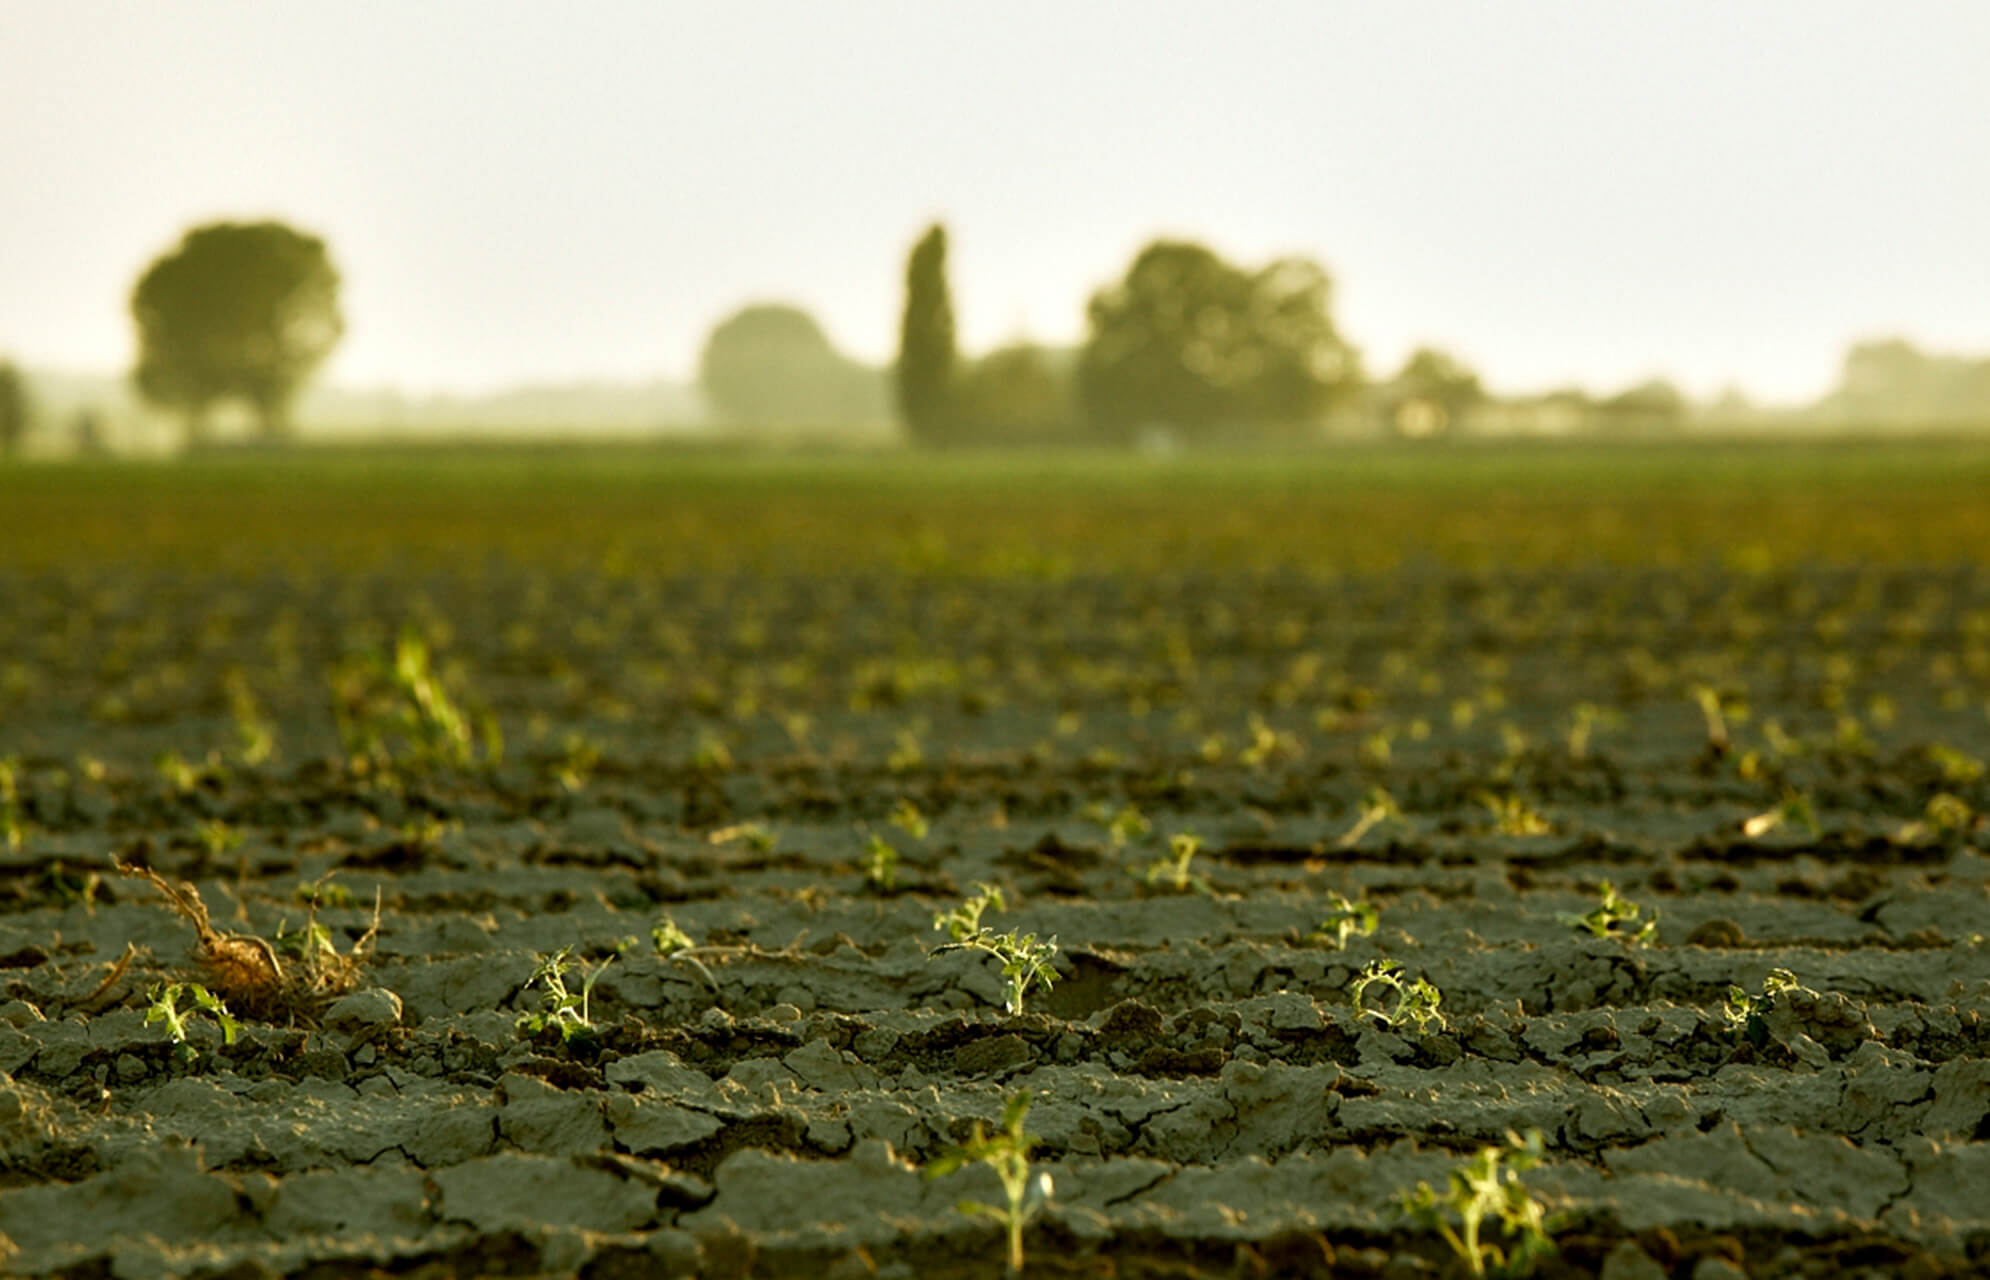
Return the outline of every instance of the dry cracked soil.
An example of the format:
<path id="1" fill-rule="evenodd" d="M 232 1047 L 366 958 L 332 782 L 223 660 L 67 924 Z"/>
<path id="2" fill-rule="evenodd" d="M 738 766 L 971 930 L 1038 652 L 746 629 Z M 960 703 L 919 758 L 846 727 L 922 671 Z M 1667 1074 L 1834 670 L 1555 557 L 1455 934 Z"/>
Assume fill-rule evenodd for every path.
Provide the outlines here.
<path id="1" fill-rule="evenodd" d="M 4 580 L 19 645 L 5 704 L 12 840 L 0 842 L 0 1270 L 20 1276 L 995 1275 L 1003 1269 L 1001 1226 L 956 1205 L 1003 1198 L 990 1168 L 921 1172 L 1025 1094 L 1031 1162 L 1053 1185 L 1024 1234 L 1030 1275 L 1466 1275 L 1441 1235 L 1397 1206 L 1513 1133 L 1541 1132 L 1546 1158 L 1519 1176 L 1557 1246 L 1536 1274 L 1653 1277 L 1983 1275 L 1990 1266 L 1990 978 L 1982 769 L 1989 577 L 1942 571 L 1591 574 L 1424 570 L 1319 579 L 1277 572 L 1177 579 L 627 576 L 489 565 L 477 575 L 18 571 Z M 982 923 L 1056 941 L 1055 982 L 1009 1012 L 999 958 L 946 943 L 933 920 L 987 884 L 1004 894 Z M 1436 1019 L 1389 1022 L 1394 998 L 1351 999 L 1353 979 L 1379 959 L 1441 992 Z M 431 689 L 423 672 L 351 664 L 411 619 L 437 654 Z M 423 689 L 504 729 L 503 757 L 435 722 Z M 1641 911 L 1597 936 L 1570 921 L 1598 905 L 1606 881 Z M 1200 838 L 1183 887 L 1147 871 L 1183 832 Z M 213 946 L 158 887 L 185 881 L 212 913 Z M 1375 931 L 1333 937 L 1334 894 L 1377 909 Z M 569 1011 L 550 1005 L 544 966 L 566 949 Z M 193 1003 L 192 983 L 221 993 L 237 1029 Z M 277 995 L 256 985 L 308 973 L 321 988 Z M 174 981 L 182 1040 L 156 1009 Z M 260 959 L 217 969 L 224 943 Z"/>

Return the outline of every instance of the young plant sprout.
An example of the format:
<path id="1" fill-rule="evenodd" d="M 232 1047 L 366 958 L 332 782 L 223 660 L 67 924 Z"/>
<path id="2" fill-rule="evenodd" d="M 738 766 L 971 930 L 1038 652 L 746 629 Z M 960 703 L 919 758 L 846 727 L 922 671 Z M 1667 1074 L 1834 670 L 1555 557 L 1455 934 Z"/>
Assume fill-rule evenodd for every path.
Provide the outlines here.
<path id="1" fill-rule="evenodd" d="M 1485 1145 L 1468 1163 L 1451 1171 L 1446 1192 L 1441 1195 L 1421 1180 L 1413 1192 L 1398 1192 L 1400 1212 L 1438 1231 L 1473 1276 L 1487 1276 L 1489 1266 L 1501 1275 L 1528 1275 L 1540 1261 L 1553 1255 L 1556 1249 L 1546 1230 L 1544 1207 L 1529 1194 L 1517 1175 L 1542 1163 L 1544 1138 L 1539 1130 L 1531 1130 L 1525 1139 L 1509 1131 L 1505 1145 Z M 1508 1249 L 1482 1240 L 1482 1229 L 1491 1220 L 1512 1243 Z"/>
<path id="2" fill-rule="evenodd" d="M 941 1155 L 923 1171 L 927 1179 L 940 1177 L 973 1163 L 987 1164 L 1001 1182 L 1007 1203 L 1001 1206 L 970 1200 L 959 1201 L 956 1209 L 966 1215 L 988 1217 L 1003 1225 L 1007 1241 L 1007 1274 L 1019 1277 L 1024 1264 L 1023 1231 L 1054 1193 L 1051 1177 L 1046 1171 L 1031 1175 L 1029 1153 L 1035 1142 L 1023 1128 L 1029 1104 L 1028 1094 L 1019 1092 L 1006 1100 L 1000 1133 L 988 1135 L 977 1120 L 972 1140 Z"/>
<path id="3" fill-rule="evenodd" d="M 868 838 L 863 864 L 866 882 L 873 890 L 881 893 L 888 892 L 895 887 L 900 856 L 899 851 L 873 832 Z"/>
<path id="4" fill-rule="evenodd" d="M 734 759 L 724 740 L 708 726 L 701 727 L 690 760 L 693 769 L 701 773 L 728 773 L 734 766 Z"/>
<path id="5" fill-rule="evenodd" d="M 667 918 L 653 926 L 650 932 L 653 944 L 658 954 L 667 957 L 692 948 L 696 943 L 671 919 Z"/>
<path id="6" fill-rule="evenodd" d="M 193 1011 L 182 1012 L 177 1008 L 179 996 L 184 992 L 194 999 L 195 1009 L 209 1013 L 220 1026 L 225 1044 L 234 1045 L 241 1025 L 229 1012 L 224 1003 L 201 984 L 166 983 L 155 986 L 148 993 L 150 1003 L 145 1018 L 145 1024 L 164 1023 L 170 1040 L 177 1046 L 185 1045 L 187 1038 L 187 1025 Z"/>
<path id="7" fill-rule="evenodd" d="M 997 887 L 984 883 L 976 883 L 977 894 L 948 911 L 935 914 L 933 927 L 947 932 L 954 943 L 963 943 L 981 931 L 980 918 L 987 909 L 1006 910 L 1001 891 Z"/>
<path id="8" fill-rule="evenodd" d="M 1422 977 L 1408 983 L 1402 979 L 1403 967 L 1394 960 L 1372 960 L 1350 984 L 1348 989 L 1351 1001 L 1358 1015 L 1373 1016 L 1392 1030 L 1405 1023 L 1413 1024 L 1419 1036 L 1426 1033 L 1433 1022 L 1440 1031 L 1448 1025 L 1439 1010 L 1442 992 Z M 1394 992 L 1396 1001 L 1393 1010 L 1381 1004 L 1369 1008 L 1364 1002 L 1367 990 L 1378 986 Z"/>
<path id="9" fill-rule="evenodd" d="M 1372 936 L 1379 925 L 1379 910 L 1367 900 L 1352 901 L 1336 891 L 1329 895 L 1329 901 L 1333 908 L 1310 936 L 1332 941 L 1336 949 L 1345 949 L 1350 936 Z"/>
<path id="10" fill-rule="evenodd" d="M 572 947 L 562 947 L 556 954 L 542 960 L 526 983 L 527 989 L 537 982 L 542 988 L 541 1011 L 524 1014 L 518 1020 L 519 1027 L 533 1035 L 549 1025 L 556 1026 L 564 1042 L 594 1031 L 589 1016 L 589 999 L 592 988 L 612 961 L 612 956 L 585 974 L 578 993 L 570 991 L 565 982 L 565 973 L 578 963 L 571 958 Z"/>
<path id="11" fill-rule="evenodd" d="M 706 836 L 708 843 L 715 845 L 725 845 L 741 840 L 756 853 L 765 854 L 771 853 L 776 846 L 776 836 L 773 830 L 758 822 L 745 822 L 715 829 Z"/>
<path id="12" fill-rule="evenodd" d="M 1581 761 L 1587 759 L 1590 740 L 1600 717 L 1599 709 L 1592 702 L 1582 702 L 1575 707 L 1571 715 L 1571 721 L 1567 736 L 1567 748 L 1571 759 Z"/>
<path id="13" fill-rule="evenodd" d="M 1739 984 L 1730 984 L 1722 1013 L 1730 1029 L 1741 1032 L 1759 1043 L 1762 1037 L 1761 1015 L 1774 1008 L 1779 997 L 1789 992 L 1802 989 L 1794 973 L 1784 967 L 1770 970 L 1763 980 L 1760 997 L 1752 996 Z"/>
<path id="14" fill-rule="evenodd" d="M 1649 945 L 1656 935 L 1657 913 L 1640 925 L 1636 924 L 1642 910 L 1640 905 L 1621 896 L 1612 882 L 1605 880 L 1599 884 L 1599 904 L 1586 913 L 1558 913 L 1557 918 L 1562 924 L 1586 931 L 1596 938 L 1620 938 L 1640 946 Z"/>
<path id="15" fill-rule="evenodd" d="M 343 750 L 355 767 L 388 772 L 399 769 L 467 768 L 476 762 L 477 743 L 470 718 L 448 692 L 434 665 L 428 641 L 411 625 L 399 634 L 391 661 L 377 654 L 353 654 L 336 665 L 331 677 L 334 718 Z M 484 728 L 484 764 L 495 764 L 502 747 L 487 716 Z"/>
<path id="16" fill-rule="evenodd" d="M 23 842 L 23 828 L 20 817 L 17 775 L 19 763 L 17 756 L 0 757 L 0 841 L 8 850 L 18 850 Z"/>
<path id="17" fill-rule="evenodd" d="M 1732 743 L 1719 694 L 1710 686 L 1696 683 L 1689 692 L 1701 711 L 1705 724 L 1708 754 L 1717 758 L 1724 757 L 1731 751 Z"/>
<path id="18" fill-rule="evenodd" d="M 239 670 L 231 670 L 225 680 L 225 688 L 237 734 L 237 760 L 252 769 L 267 762 L 275 755 L 275 736 L 273 727 L 261 714 L 247 680 Z"/>
<path id="19" fill-rule="evenodd" d="M 918 807 L 908 799 L 900 797 L 888 821 L 906 833 L 909 838 L 916 841 L 925 841 L 930 830 L 929 821 Z"/>
<path id="20" fill-rule="evenodd" d="M 1517 794 L 1498 795 L 1488 791 L 1481 791 L 1478 798 L 1491 814 L 1494 828 L 1500 835 L 1515 836 L 1531 836 L 1551 834 L 1554 828 L 1552 823 Z"/>
<path id="21" fill-rule="evenodd" d="M 1213 896 L 1214 890 L 1207 878 L 1190 874 L 1190 864 L 1202 847 L 1201 837 L 1191 833 L 1176 833 L 1169 838 L 1169 854 L 1149 864 L 1145 872 L 1145 881 L 1149 886 L 1162 884 L 1174 892 L 1187 892 L 1192 889 L 1205 895 Z"/>
<path id="22" fill-rule="evenodd" d="M 1810 799 L 1799 791 L 1787 790 L 1778 805 L 1774 808 L 1751 816 L 1742 823 L 1743 834 L 1751 839 L 1757 839 L 1785 825 L 1801 825 L 1815 840 L 1821 832 Z"/>
<path id="23" fill-rule="evenodd" d="M 1390 793 L 1378 785 L 1372 785 L 1364 791 L 1359 818 L 1339 839 L 1340 848 L 1353 848 L 1372 829 L 1386 821 L 1403 820 L 1402 812 Z"/>
<path id="24" fill-rule="evenodd" d="M 1106 822 L 1109 841 L 1114 849 L 1118 850 L 1151 833 L 1153 824 L 1135 807 L 1129 804 L 1122 807 Z"/>
<path id="25" fill-rule="evenodd" d="M 947 931 L 953 940 L 935 948 L 932 954 L 967 949 L 986 951 L 1002 962 L 1001 972 L 1006 980 L 1005 1007 L 1012 1016 L 1022 1014 L 1025 995 L 1033 985 L 1049 991 L 1058 977 L 1051 963 L 1059 949 L 1055 939 L 1039 940 L 1034 933 L 1019 935 L 1013 930 L 1000 934 L 978 923 L 981 913 L 991 905 L 1002 908 L 1000 892 L 985 884 L 978 887 L 982 892 L 951 912 L 935 915 L 934 928 Z"/>
<path id="26" fill-rule="evenodd" d="M 197 824 L 196 833 L 202 846 L 210 856 L 216 858 L 240 846 L 245 838 L 242 832 L 221 819 L 206 819 Z"/>
<path id="27" fill-rule="evenodd" d="M 1918 843 L 1930 841 L 1953 842 L 1963 840 L 1977 823 L 1977 816 L 1967 802 L 1950 792 L 1939 792 L 1927 801 L 1921 818 L 1904 824 L 1897 837 L 1899 843 Z"/>

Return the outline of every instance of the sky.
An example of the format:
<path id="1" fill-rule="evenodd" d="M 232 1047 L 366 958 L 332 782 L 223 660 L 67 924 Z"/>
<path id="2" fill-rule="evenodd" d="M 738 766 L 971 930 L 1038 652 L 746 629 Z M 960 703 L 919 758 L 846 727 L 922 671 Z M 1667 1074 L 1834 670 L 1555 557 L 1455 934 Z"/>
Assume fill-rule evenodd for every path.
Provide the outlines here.
<path id="1" fill-rule="evenodd" d="M 1990 354 L 1990 4 L 1768 0 L 1446 2 L 970 0 L 603 0 L 561 5 L 498 0 L 62 0 L 1 0 L 0 353 L 31 367 L 119 371 L 133 358 L 128 291 L 147 263 L 200 221 L 274 217 L 325 237 L 342 277 L 347 334 L 326 375 L 344 386 L 471 392 L 530 382 L 690 377 L 710 326 L 745 302 L 788 299 L 811 310 L 846 352 L 882 363 L 895 349 L 905 251 L 931 220 L 946 222 L 963 347 L 1083 338 L 1085 301 L 1155 236 L 1195 237 L 1247 266 L 1291 252 L 1317 258 L 1334 276 L 1333 316 L 1372 372 L 1387 373 L 1420 343 L 1449 349 L 1507 393 L 1578 383 L 1603 391 L 1662 375 L 1703 396 L 1735 383 L 1765 401 L 1801 401 L 1828 390 L 1848 340 L 1897 334 L 1936 349 Z"/>

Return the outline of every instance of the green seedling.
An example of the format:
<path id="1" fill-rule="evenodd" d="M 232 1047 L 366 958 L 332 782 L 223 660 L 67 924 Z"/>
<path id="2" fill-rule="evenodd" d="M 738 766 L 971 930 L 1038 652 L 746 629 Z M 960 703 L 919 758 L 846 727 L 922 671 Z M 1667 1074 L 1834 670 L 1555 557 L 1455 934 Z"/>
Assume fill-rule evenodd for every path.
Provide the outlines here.
<path id="1" fill-rule="evenodd" d="M 692 752 L 690 763 L 695 770 L 702 773 L 722 773 L 731 771 L 735 763 L 732 753 L 722 738 L 708 726 L 700 728 L 697 740 Z"/>
<path id="2" fill-rule="evenodd" d="M 237 740 L 236 757 L 243 766 L 255 768 L 269 761 L 275 755 L 275 736 L 273 727 L 262 715 L 247 680 L 239 670 L 231 670 L 225 679 L 225 690 L 235 725 Z"/>
<path id="3" fill-rule="evenodd" d="M 1323 921 L 1309 936 L 1331 941 L 1337 949 L 1344 949 L 1351 936 L 1372 936 L 1379 926 L 1379 910 L 1367 900 L 1352 901 L 1336 891 L 1328 895 L 1332 909 Z"/>
<path id="4" fill-rule="evenodd" d="M 186 1045 L 188 1031 L 188 1023 L 195 1011 L 204 1011 L 214 1018 L 221 1030 L 225 1044 L 232 1045 L 236 1040 L 241 1026 L 221 1000 L 200 984 L 166 983 L 154 986 L 148 993 L 150 1003 L 144 1020 L 146 1025 L 163 1022 L 170 1040 L 176 1045 Z M 194 999 L 195 1009 L 182 1012 L 178 1007 L 178 999 L 184 992 Z"/>
<path id="5" fill-rule="evenodd" d="M 1760 997 L 1753 996 L 1736 983 L 1728 987 L 1722 1014 L 1730 1029 L 1741 1033 L 1759 1046 L 1767 1035 L 1762 1023 L 1762 1015 L 1773 1009 L 1781 996 L 1803 988 L 1792 971 L 1781 968 L 1770 969 L 1762 983 Z"/>
<path id="6" fill-rule="evenodd" d="M 1247 733 L 1251 741 L 1239 754 L 1239 764 L 1257 770 L 1272 760 L 1296 757 L 1300 754 L 1299 744 L 1291 735 L 1274 730 L 1262 716 L 1254 712 L 1247 717 Z"/>
<path id="7" fill-rule="evenodd" d="M 493 767 L 502 756 L 502 741 L 492 716 L 479 716 L 479 732 L 473 732 L 472 718 L 447 691 L 442 676 L 435 670 L 428 641 L 411 625 L 399 634 L 391 660 L 376 653 L 349 654 L 332 668 L 330 679 L 335 726 L 346 758 L 355 771 L 389 773 L 399 770 L 424 771 L 442 767 L 467 768 L 478 762 L 478 738 L 482 739 L 483 764 Z"/>
<path id="8" fill-rule="evenodd" d="M 894 745 L 886 760 L 886 769 L 893 774 L 903 774 L 916 770 L 924 764 L 925 754 L 916 729 L 906 727 L 895 731 Z"/>
<path id="9" fill-rule="evenodd" d="M 1502 795 L 1483 790 L 1478 797 L 1491 815 L 1494 829 L 1503 836 L 1533 836 L 1551 834 L 1554 829 L 1552 823 L 1517 794 L 1509 793 Z"/>
<path id="10" fill-rule="evenodd" d="M 903 831 L 911 840 L 924 841 L 930 832 L 929 820 L 910 799 L 900 798 L 888 819 L 890 823 Z"/>
<path id="11" fill-rule="evenodd" d="M 1705 725 L 1708 754 L 1715 757 L 1725 757 L 1732 749 L 1732 741 L 1719 694 L 1709 685 L 1697 684 L 1689 691 L 1702 714 Z"/>
<path id="12" fill-rule="evenodd" d="M 1472 1275 L 1525 1276 L 1556 1250 L 1546 1229 L 1544 1206 L 1530 1195 L 1518 1178 L 1521 1173 L 1542 1163 L 1544 1138 L 1539 1130 L 1531 1130 L 1525 1139 L 1509 1131 L 1504 1145 L 1486 1145 L 1468 1162 L 1450 1172 L 1447 1190 L 1442 1196 L 1426 1182 L 1419 1182 L 1414 1191 L 1397 1193 L 1401 1213 L 1437 1230 Z M 1495 1223 L 1511 1242 L 1508 1249 L 1481 1239 L 1487 1222 Z"/>
<path id="13" fill-rule="evenodd" d="M 891 891 L 896 885 L 900 854 L 896 848 L 873 832 L 868 838 L 863 863 L 866 883 L 875 891 L 882 893 Z"/>
<path id="14" fill-rule="evenodd" d="M 536 982 L 541 988 L 541 1010 L 520 1016 L 518 1026 L 532 1035 L 550 1025 L 557 1027 L 563 1041 L 571 1041 L 577 1037 L 595 1032 L 589 1014 L 589 1001 L 591 990 L 614 959 L 608 958 L 584 975 L 579 992 L 572 992 L 565 983 L 565 974 L 579 963 L 571 958 L 572 947 L 562 947 L 557 953 L 542 960 L 526 984 L 528 989 Z"/>
<path id="15" fill-rule="evenodd" d="M 954 943 L 962 943 L 982 932 L 981 917 L 987 909 L 1006 910 L 1001 890 L 984 882 L 976 884 L 977 894 L 948 911 L 935 914 L 933 928 L 947 932 Z"/>
<path id="16" fill-rule="evenodd" d="M 1152 823 L 1135 807 L 1129 804 L 1120 808 L 1105 824 L 1112 849 L 1119 850 L 1152 833 Z"/>
<path id="17" fill-rule="evenodd" d="M 196 835 L 202 847 L 210 857 L 217 858 L 241 845 L 245 838 L 243 833 L 221 819 L 206 819 L 197 824 Z"/>
<path id="18" fill-rule="evenodd" d="M 1020 1276 L 1024 1264 L 1023 1231 L 1054 1193 L 1051 1177 L 1046 1171 L 1031 1175 L 1029 1155 L 1036 1141 L 1025 1132 L 1024 1123 L 1029 1104 L 1028 1094 L 1019 1093 L 1006 1100 L 1000 1132 L 989 1135 L 977 1120 L 972 1140 L 941 1155 L 923 1171 L 927 1179 L 940 1177 L 973 1163 L 987 1164 L 996 1175 L 1004 1189 L 1006 1205 L 999 1206 L 972 1200 L 958 1201 L 957 1210 L 967 1215 L 988 1217 L 1001 1224 L 1006 1232 L 1008 1275 Z"/>
<path id="19" fill-rule="evenodd" d="M 1977 823 L 1977 816 L 1968 803 L 1952 793 L 1940 792 L 1930 798 L 1926 804 L 1921 818 L 1903 825 L 1897 837 L 1899 843 L 1956 842 L 1966 837 Z"/>
<path id="20" fill-rule="evenodd" d="M 672 919 L 666 918 L 650 930 L 653 944 L 658 954 L 668 957 L 678 952 L 688 950 L 695 946 L 694 940 L 679 927 Z"/>
<path id="21" fill-rule="evenodd" d="M 1014 930 L 1000 934 L 983 927 L 934 949 L 932 954 L 965 949 L 985 951 L 1001 961 L 1001 971 L 1006 981 L 1005 1008 L 1012 1016 L 1023 1013 L 1025 995 L 1033 985 L 1048 991 L 1058 977 L 1051 963 L 1059 949 L 1055 939 L 1039 940 L 1034 933 L 1018 935 Z M 952 928 L 950 916 L 936 917 L 935 928 Z"/>
<path id="22" fill-rule="evenodd" d="M 1353 848 L 1371 830 L 1386 821 L 1402 821 L 1403 815 L 1394 798 L 1383 787 L 1371 785 L 1364 793 L 1360 813 L 1355 823 L 1338 839 L 1341 848 Z"/>
<path id="23" fill-rule="evenodd" d="M 154 760 L 155 773 L 177 794 L 189 794 L 207 781 L 223 781 L 228 773 L 217 752 L 211 752 L 199 763 L 189 762 L 179 751 L 170 749 L 160 753 Z"/>
<path id="24" fill-rule="evenodd" d="M 1775 808 L 1753 815 L 1742 822 L 1742 832 L 1748 838 L 1757 839 L 1783 826 L 1794 825 L 1803 827 L 1814 840 L 1821 834 L 1811 801 L 1803 793 L 1788 789 Z"/>
<path id="25" fill-rule="evenodd" d="M 287 956 L 309 964 L 339 958 L 328 927 L 309 919 L 300 930 L 293 932 L 287 930 L 287 920 L 280 920 L 271 943 L 279 956 Z"/>
<path id="26" fill-rule="evenodd" d="M 1191 874 L 1190 864 L 1203 845 L 1201 838 L 1193 833 L 1176 833 L 1169 838 L 1169 854 L 1149 864 L 1145 870 L 1145 882 L 1151 886 L 1161 885 L 1173 892 L 1181 893 L 1193 890 L 1209 896 L 1214 896 L 1214 889 L 1206 877 Z"/>
<path id="27" fill-rule="evenodd" d="M 14 756 L 0 757 L 0 841 L 10 850 L 18 850 L 23 842 L 24 834 L 19 805 L 18 777 L 19 759 Z"/>
<path id="28" fill-rule="evenodd" d="M 1593 703 L 1581 702 L 1572 710 L 1570 726 L 1567 733 L 1567 749 L 1571 760 L 1581 761 L 1587 758 L 1591 737 L 1600 718 L 1600 711 Z"/>
<path id="29" fill-rule="evenodd" d="M 1965 785 L 1981 779 L 1985 772 L 1984 762 L 1957 749 L 1941 744 L 1926 747 L 1925 756 L 1939 771 L 1944 782 L 1953 785 Z"/>
<path id="30" fill-rule="evenodd" d="M 1412 1024 L 1419 1035 L 1426 1034 L 1433 1023 L 1440 1032 L 1448 1025 L 1439 1010 L 1441 992 L 1423 977 L 1407 983 L 1402 979 L 1403 967 L 1394 960 L 1372 960 L 1348 986 L 1350 998 L 1358 1016 L 1373 1016 L 1391 1030 L 1405 1024 Z M 1371 987 L 1381 987 L 1396 994 L 1393 1010 L 1382 1004 L 1370 1007 L 1365 1004 L 1365 996 Z"/>
<path id="31" fill-rule="evenodd" d="M 564 739 L 561 753 L 552 761 L 551 774 L 562 788 L 570 792 L 578 792 L 584 789 L 588 780 L 600 763 L 602 753 L 598 745 L 580 732 L 569 732 Z"/>
<path id="32" fill-rule="evenodd" d="M 752 850 L 761 854 L 772 853 L 778 841 L 773 830 L 758 822 L 746 822 L 719 828 L 708 834 L 707 841 L 714 845 L 725 845 L 736 841 L 743 842 Z"/>
<path id="33" fill-rule="evenodd" d="M 299 882 L 293 891 L 293 895 L 297 900 L 308 904 L 315 909 L 319 906 L 337 909 L 349 908 L 357 905 L 357 899 L 348 887 L 324 877 L 314 881 Z"/>
<path id="34" fill-rule="evenodd" d="M 1558 913 L 1557 918 L 1562 924 L 1586 931 L 1595 937 L 1625 939 L 1638 946 L 1649 945 L 1656 936 L 1657 913 L 1640 925 L 1636 923 L 1642 911 L 1641 905 L 1621 896 L 1612 882 L 1605 880 L 1599 884 L 1599 904 L 1586 913 Z"/>

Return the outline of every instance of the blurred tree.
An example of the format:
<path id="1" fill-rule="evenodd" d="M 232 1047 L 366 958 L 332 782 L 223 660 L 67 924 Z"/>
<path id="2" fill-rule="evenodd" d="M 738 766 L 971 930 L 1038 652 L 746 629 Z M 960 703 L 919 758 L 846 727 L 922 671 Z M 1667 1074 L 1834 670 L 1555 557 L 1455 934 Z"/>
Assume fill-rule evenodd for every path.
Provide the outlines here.
<path id="1" fill-rule="evenodd" d="M 700 387 L 721 418 L 732 425 L 761 428 L 872 425 L 890 414 L 883 375 L 840 354 L 810 314 L 788 304 L 755 304 L 744 307 L 717 324 L 708 336 L 700 361 Z"/>
<path id="2" fill-rule="evenodd" d="M 1990 360 L 1927 352 L 1900 338 L 1854 343 L 1845 354 L 1840 384 L 1819 406 L 1827 412 L 1846 419 L 1882 425 L 1909 426 L 1946 426 L 1980 422 L 1990 415 Z"/>
<path id="3" fill-rule="evenodd" d="M 1123 440 L 1147 425 L 1175 427 L 1191 437 L 1212 437 L 1222 429 L 1313 426 L 1359 380 L 1356 355 L 1336 332 L 1328 314 L 1329 277 L 1317 264 L 1299 258 L 1277 260 L 1255 274 L 1234 266 L 1200 244 L 1162 240 L 1149 245 L 1138 254 L 1123 280 L 1097 292 L 1088 304 L 1089 336 L 1078 366 L 1078 389 L 1087 418 L 1102 435 Z"/>
<path id="4" fill-rule="evenodd" d="M 954 431 L 960 439 L 999 444 L 1044 443 L 1070 439 L 1078 419 L 1068 352 L 1054 352 L 1024 341 L 1006 345 L 967 365 L 955 378 L 951 412 Z"/>
<path id="5" fill-rule="evenodd" d="M 906 291 L 899 356 L 895 371 L 898 411 L 909 436 L 920 443 L 936 443 L 947 439 L 959 424 L 950 404 L 957 360 L 954 316 L 946 274 L 947 237 L 944 226 L 936 223 L 927 230 L 911 251 L 906 268 Z"/>
<path id="6" fill-rule="evenodd" d="M 12 362 L 0 361 L 0 457 L 9 457 L 18 452 L 25 436 L 30 414 L 30 406 L 24 377 Z"/>
<path id="7" fill-rule="evenodd" d="M 151 403 L 185 412 L 190 443 L 203 439 L 209 410 L 219 401 L 238 397 L 254 411 L 264 438 L 279 438 L 290 431 L 289 411 L 295 394 L 336 345 L 344 330 L 338 302 L 339 277 L 321 240 L 275 221 L 251 223 L 216 222 L 189 230 L 175 248 L 152 262 L 135 287 L 130 304 L 139 337 L 138 389 Z"/>
<path id="8" fill-rule="evenodd" d="M 1427 347 L 1416 349 L 1383 391 L 1380 400 L 1387 428 L 1408 438 L 1446 435 L 1460 430 L 1470 414 L 1487 399 L 1477 375 L 1458 360 L 1444 352 Z"/>
<path id="9" fill-rule="evenodd" d="M 1630 435 L 1664 434 L 1678 430 L 1684 425 L 1688 407 L 1685 396 L 1671 383 L 1662 379 L 1652 379 L 1607 398 L 1594 407 L 1593 416 L 1596 429 L 1609 434 Z"/>

